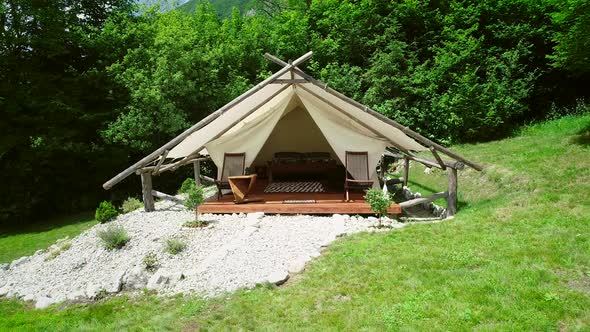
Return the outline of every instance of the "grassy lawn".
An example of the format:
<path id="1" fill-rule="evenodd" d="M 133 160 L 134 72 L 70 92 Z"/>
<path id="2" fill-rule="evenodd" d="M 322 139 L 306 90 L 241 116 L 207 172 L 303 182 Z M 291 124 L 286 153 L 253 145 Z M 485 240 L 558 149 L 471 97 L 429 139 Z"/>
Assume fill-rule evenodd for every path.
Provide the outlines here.
<path id="1" fill-rule="evenodd" d="M 10 230 L 0 233 L 0 263 L 6 263 L 23 256 L 32 254 L 37 250 L 47 248 L 58 240 L 67 236 L 74 237 L 95 224 L 93 213 L 84 213 L 76 215 L 54 219 L 43 222 L 38 222 L 17 231 Z"/>
<path id="2" fill-rule="evenodd" d="M 590 187 L 590 115 L 570 117 L 526 128 L 516 137 L 486 144 L 457 146 L 453 149 L 489 167 L 482 173 L 467 169 L 459 174 L 460 211 L 454 219 L 443 223 L 414 225 L 386 234 L 359 234 L 338 240 L 302 274 L 280 287 L 262 286 L 211 300 L 189 297 L 160 298 L 147 294 L 132 298 L 124 296 L 88 304 L 34 311 L 21 302 L 9 300 L 0 301 L 0 330 L 197 330 L 349 330 L 590 330 Z M 411 188 L 424 194 L 446 188 L 446 174 L 437 170 L 428 175 L 417 165 L 411 169 Z M 2 254 L 13 251 L 9 236 L 1 239 Z"/>

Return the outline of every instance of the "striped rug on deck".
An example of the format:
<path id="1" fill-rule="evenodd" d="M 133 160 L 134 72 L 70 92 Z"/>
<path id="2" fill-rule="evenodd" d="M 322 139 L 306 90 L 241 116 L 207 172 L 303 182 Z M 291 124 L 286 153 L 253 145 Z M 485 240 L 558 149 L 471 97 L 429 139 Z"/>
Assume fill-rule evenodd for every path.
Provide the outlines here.
<path id="1" fill-rule="evenodd" d="M 326 192 L 323 186 L 320 182 L 314 181 L 308 182 L 274 182 L 268 185 L 267 186 L 264 191 L 266 193 L 317 193 Z"/>

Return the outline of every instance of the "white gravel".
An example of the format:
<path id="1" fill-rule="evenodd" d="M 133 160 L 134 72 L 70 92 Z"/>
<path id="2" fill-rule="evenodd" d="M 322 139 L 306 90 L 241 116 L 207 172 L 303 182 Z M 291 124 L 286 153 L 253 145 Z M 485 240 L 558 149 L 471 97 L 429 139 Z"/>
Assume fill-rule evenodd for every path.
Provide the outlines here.
<path id="1" fill-rule="evenodd" d="M 266 282 L 281 284 L 292 274 L 300 272 L 311 259 L 320 255 L 320 250 L 341 235 L 365 231 L 375 231 L 376 218 L 359 218 L 337 215 L 326 217 L 302 215 L 293 216 L 265 215 L 258 213 L 246 215 L 202 215 L 201 219 L 211 221 L 210 226 L 198 229 L 181 227 L 184 223 L 194 218 L 193 213 L 182 206 L 160 201 L 155 212 L 145 213 L 142 209 L 120 216 L 110 223 L 96 225 L 70 241 L 71 247 L 62 251 L 57 257 L 50 259 L 51 253 L 63 244 L 57 244 L 48 249 L 14 261 L 8 266 L 0 266 L 0 296 L 14 297 L 35 302 L 37 307 L 41 308 L 66 300 L 84 300 L 96 298 L 100 294 L 147 288 L 154 290 L 163 295 L 182 293 L 196 294 L 209 297 Z M 122 225 L 132 239 L 122 249 L 107 251 L 96 233 L 112 224 Z M 187 245 L 184 251 L 176 255 L 165 253 L 166 240 L 173 237 L 182 239 Z M 151 251 L 157 255 L 159 264 L 157 270 L 149 272 L 145 268 L 143 259 Z M 405 224 L 387 221 L 392 228 L 401 227 Z"/>

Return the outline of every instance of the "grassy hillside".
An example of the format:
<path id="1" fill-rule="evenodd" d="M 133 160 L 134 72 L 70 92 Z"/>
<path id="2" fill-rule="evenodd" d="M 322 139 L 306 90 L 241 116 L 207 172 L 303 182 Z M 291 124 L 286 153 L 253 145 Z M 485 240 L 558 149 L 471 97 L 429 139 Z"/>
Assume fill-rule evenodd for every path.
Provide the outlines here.
<path id="1" fill-rule="evenodd" d="M 222 17 L 226 17 L 230 16 L 234 7 L 238 8 L 242 14 L 251 8 L 251 0 L 210 0 L 210 1 L 217 11 Z M 202 0 L 190 0 L 178 8 L 181 10 L 190 13 L 194 12 L 195 8 Z"/>
<path id="2" fill-rule="evenodd" d="M 293 330 L 298 329 L 323 330 L 586 330 L 590 328 L 590 163 L 590 114 L 582 116 L 572 116 L 526 128 L 516 137 L 486 144 L 455 146 L 455 150 L 488 166 L 483 173 L 467 170 L 460 173 L 460 211 L 456 218 L 442 223 L 414 225 L 388 234 L 360 234 L 337 241 L 302 274 L 280 287 L 264 286 L 211 300 L 192 297 L 158 298 L 148 294 L 136 298 L 120 297 L 89 304 L 35 311 L 18 301 L 0 301 L 0 330 L 113 330 L 158 330 L 169 328 L 176 330 L 211 329 Z M 446 186 L 446 176 L 442 172 L 424 173 L 421 166 L 413 166 L 411 171 L 412 189 L 424 193 L 438 191 Z"/>

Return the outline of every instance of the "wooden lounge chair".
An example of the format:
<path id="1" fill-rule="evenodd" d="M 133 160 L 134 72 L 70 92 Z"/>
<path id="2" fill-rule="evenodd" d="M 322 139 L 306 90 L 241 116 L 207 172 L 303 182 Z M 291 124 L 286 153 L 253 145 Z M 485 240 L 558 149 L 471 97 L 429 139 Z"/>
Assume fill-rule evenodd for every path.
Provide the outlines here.
<path id="1" fill-rule="evenodd" d="M 216 185 L 218 190 L 218 200 L 223 196 L 222 190 L 231 190 L 231 187 L 228 181 L 228 176 L 237 176 L 244 175 L 245 171 L 245 153 L 225 153 L 224 158 L 221 175 L 220 179 L 216 181 Z"/>
<path id="2" fill-rule="evenodd" d="M 368 164 L 368 152 L 356 152 L 346 151 L 345 156 L 345 200 L 349 202 L 349 190 L 360 190 L 364 191 L 370 189 L 373 185 L 374 181 L 370 179 L 370 176 Z"/>

